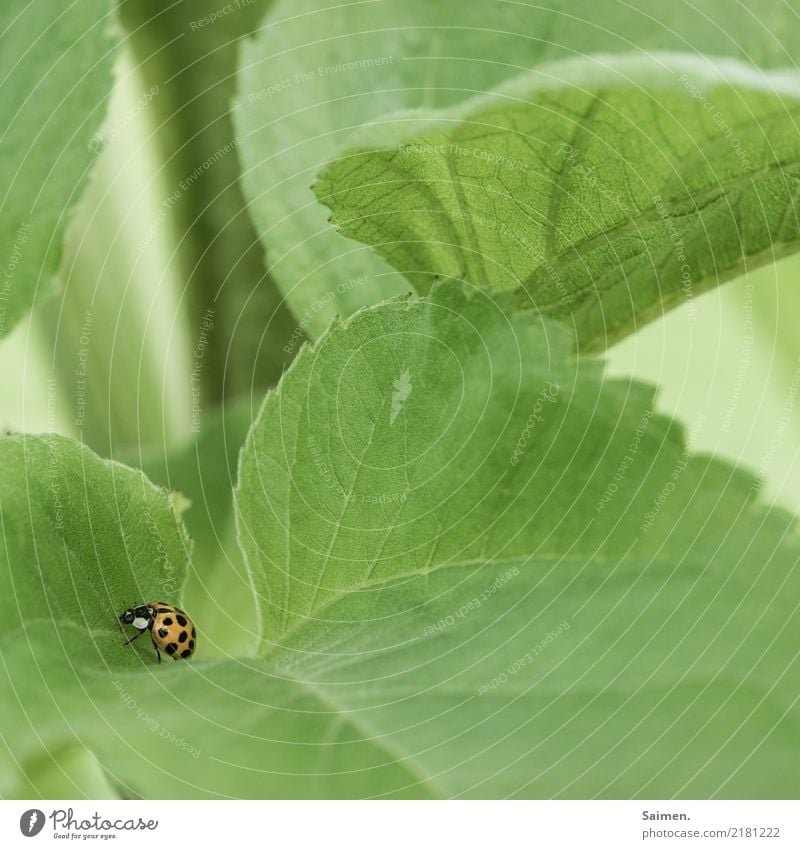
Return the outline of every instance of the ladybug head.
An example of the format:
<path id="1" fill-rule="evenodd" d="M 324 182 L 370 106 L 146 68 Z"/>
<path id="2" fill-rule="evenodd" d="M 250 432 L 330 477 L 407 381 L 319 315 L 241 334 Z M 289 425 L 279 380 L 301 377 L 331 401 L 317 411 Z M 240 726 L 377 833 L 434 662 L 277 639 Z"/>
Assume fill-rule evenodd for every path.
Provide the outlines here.
<path id="1" fill-rule="evenodd" d="M 120 622 L 124 624 L 132 624 L 135 617 L 134 610 L 133 608 L 129 608 L 122 613 L 119 617 Z"/>
<path id="2" fill-rule="evenodd" d="M 144 628 L 146 623 L 152 620 L 152 610 L 146 605 L 139 606 L 126 609 L 119 617 L 120 622 L 128 625 L 133 624 L 137 627 Z"/>

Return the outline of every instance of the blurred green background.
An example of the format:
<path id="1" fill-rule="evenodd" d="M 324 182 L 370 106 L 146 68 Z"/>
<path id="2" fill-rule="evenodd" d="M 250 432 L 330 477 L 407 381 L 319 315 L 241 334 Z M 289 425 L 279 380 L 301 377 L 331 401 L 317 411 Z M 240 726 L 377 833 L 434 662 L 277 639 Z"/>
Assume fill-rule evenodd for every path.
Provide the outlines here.
<path id="1" fill-rule="evenodd" d="M 173 222 L 169 217 L 153 230 L 171 192 L 158 165 L 151 111 L 137 107 L 148 88 L 134 70 L 130 51 L 123 51 L 108 126 L 126 126 L 106 143 L 68 233 L 64 266 L 64 296 L 39 308 L 0 345 L 0 389 L 3 393 L 2 425 L 7 429 L 34 433 L 52 430 L 83 439 L 102 454 L 123 459 L 137 453 L 160 456 L 193 442 L 192 352 L 200 338 L 187 301 Z M 763 477 L 766 497 L 794 512 L 800 498 L 800 466 L 797 462 L 800 411 L 787 402 L 800 361 L 800 339 L 796 330 L 798 258 L 788 258 L 691 300 L 607 351 L 608 374 L 617 377 L 631 376 L 659 385 L 658 408 L 685 422 L 692 435 L 692 446 L 754 469 Z M 244 370 L 245 391 L 227 394 L 256 410 L 260 402 L 257 386 L 270 380 L 251 363 Z M 79 427 L 75 396 L 85 349 L 87 414 Z M 205 377 L 201 403 L 203 414 L 215 409 L 218 401 L 211 379 Z M 79 343 L 83 326 L 90 327 L 89 346 Z"/>

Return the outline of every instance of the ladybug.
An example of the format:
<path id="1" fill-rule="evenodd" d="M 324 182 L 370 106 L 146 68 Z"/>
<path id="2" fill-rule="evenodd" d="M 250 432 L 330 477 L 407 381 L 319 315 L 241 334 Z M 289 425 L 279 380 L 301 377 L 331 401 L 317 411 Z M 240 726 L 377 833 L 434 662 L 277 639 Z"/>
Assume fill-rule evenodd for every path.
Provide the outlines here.
<path id="1" fill-rule="evenodd" d="M 123 645 L 128 645 L 149 630 L 159 663 L 161 662 L 161 650 L 175 659 L 188 659 L 194 653 L 196 642 L 196 630 L 192 621 L 185 612 L 164 602 L 155 601 L 148 604 L 130 608 L 124 611 L 118 618 L 123 625 L 132 625 L 139 632 Z"/>

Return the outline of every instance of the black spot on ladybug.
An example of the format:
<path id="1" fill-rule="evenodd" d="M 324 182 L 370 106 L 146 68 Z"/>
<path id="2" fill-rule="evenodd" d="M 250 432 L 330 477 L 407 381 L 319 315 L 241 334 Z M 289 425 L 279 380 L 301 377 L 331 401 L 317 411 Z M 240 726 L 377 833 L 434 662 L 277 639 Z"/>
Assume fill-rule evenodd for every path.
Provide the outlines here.
<path id="1" fill-rule="evenodd" d="M 167 607 L 162 607 L 155 611 L 159 614 L 166 614 L 173 613 L 171 609 Z"/>
<path id="2" fill-rule="evenodd" d="M 186 631 L 181 631 L 181 632 L 178 638 L 178 643 L 182 643 L 186 641 L 188 637 L 188 635 Z"/>
<path id="3" fill-rule="evenodd" d="M 170 626 L 174 623 L 173 622 L 172 618 L 168 617 L 164 618 L 163 623 L 166 626 Z"/>
<path id="4" fill-rule="evenodd" d="M 193 650 L 195 645 L 195 641 L 194 640 L 190 640 L 189 643 L 189 649 L 192 650 Z"/>
<path id="5" fill-rule="evenodd" d="M 177 651 L 178 647 L 176 643 L 168 643 L 165 647 L 166 652 L 171 655 Z"/>
<path id="6" fill-rule="evenodd" d="M 184 628 L 187 624 L 187 620 L 184 616 L 179 614 L 176 617 L 177 624 Z"/>
<path id="7" fill-rule="evenodd" d="M 181 657 L 183 658 L 187 658 L 192 655 L 192 650 L 190 649 L 186 649 L 181 653 Z"/>
<path id="8" fill-rule="evenodd" d="M 158 633 L 159 637 L 163 638 L 167 637 L 169 632 L 167 628 L 159 628 Z"/>
<path id="9" fill-rule="evenodd" d="M 196 637 L 196 631 L 194 627 L 192 627 L 191 635 L 193 639 Z"/>

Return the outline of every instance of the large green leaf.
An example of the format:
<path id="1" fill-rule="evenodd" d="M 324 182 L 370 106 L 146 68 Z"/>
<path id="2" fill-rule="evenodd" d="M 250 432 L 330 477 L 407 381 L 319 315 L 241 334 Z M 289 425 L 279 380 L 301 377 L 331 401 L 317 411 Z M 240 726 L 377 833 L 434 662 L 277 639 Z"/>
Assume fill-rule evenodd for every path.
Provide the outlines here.
<path id="1" fill-rule="evenodd" d="M 134 650 L 121 646 L 125 638 L 116 617 L 130 605 L 158 598 L 177 600 L 187 576 L 189 542 L 168 492 L 151 484 L 141 472 L 99 458 L 87 448 L 61 436 L 13 436 L 0 437 L 0 530 L 0 613 L 4 625 L 0 648 L 5 676 L 0 736 L 9 751 L 0 745 L 0 792 L 4 796 L 57 795 L 59 784 L 52 784 L 53 777 L 71 775 L 76 784 L 99 794 L 103 781 L 87 765 L 82 748 L 93 745 L 91 727 L 79 743 L 72 736 L 62 744 L 60 736 L 49 731 L 58 718 L 69 727 L 69 686 L 81 688 L 80 672 L 82 668 L 141 667 L 144 659 L 153 660 L 153 647 L 142 638 Z M 13 721 L 15 711 L 29 711 L 24 723 L 31 740 L 16 737 L 21 726 Z M 47 652 L 52 645 L 71 650 L 57 664 L 49 664 Z M 33 716 L 41 708 L 41 725 Z M 43 651 L 30 653 L 40 643 Z"/>
<path id="2" fill-rule="evenodd" d="M 152 485 L 142 473 L 100 458 L 78 443 L 63 437 L 10 435 L 0 438 L 3 475 L 0 479 L 0 506 L 3 536 L 0 606 L 5 635 L 19 639 L 16 629 L 35 631 L 41 622 L 51 627 L 85 631 L 88 639 L 83 653 L 75 662 L 131 658 L 132 653 L 120 650 L 118 615 L 127 606 L 156 598 L 177 598 L 185 581 L 189 544 L 168 492 Z"/>
<path id="3" fill-rule="evenodd" d="M 571 362 L 563 332 L 550 324 L 531 329 L 529 316 L 509 314 L 481 296 L 466 301 L 455 288 L 436 289 L 429 301 L 400 301 L 361 313 L 300 354 L 278 392 L 271 393 L 242 456 L 238 499 L 243 543 L 259 589 L 267 655 L 286 674 L 315 682 L 338 710 L 357 711 L 366 726 L 408 761 L 438 795 L 692 795 L 767 793 L 752 776 L 783 792 L 769 768 L 773 742 L 790 740 L 787 712 L 797 695 L 796 608 L 783 591 L 796 581 L 794 543 L 783 542 L 791 520 L 753 504 L 754 481 L 708 458 L 690 456 L 676 427 L 650 414 L 651 390 L 636 384 L 602 382 L 597 364 Z M 760 763 L 746 776 L 736 770 L 750 756 Z"/>
<path id="4" fill-rule="evenodd" d="M 568 60 L 519 77 L 490 94 L 450 110 L 398 114 L 362 132 L 352 148 L 323 171 L 316 190 L 344 234 L 372 245 L 421 290 L 435 277 L 457 277 L 494 290 L 521 289 L 525 301 L 544 314 L 575 321 L 582 346 L 601 347 L 674 305 L 740 273 L 800 248 L 800 228 L 794 204 L 800 170 L 800 74 L 762 74 L 732 62 L 710 63 L 692 58 L 662 55 Z"/>
<path id="5" fill-rule="evenodd" d="M 116 41 L 112 38 L 109 0 L 89 0 L 69 4 L 56 12 L 47 0 L 5 0 L 0 9 L 0 110 L 5 122 L 0 137 L 0 240 L 2 263 L 0 282 L 0 339 L 37 302 L 52 292 L 69 211 L 79 197 L 88 172 L 96 156 L 93 135 L 102 122 L 111 89 L 111 69 Z"/>
<path id="6" fill-rule="evenodd" d="M 795 795 L 800 771 L 793 715 L 799 681 L 797 541 L 791 517 L 758 505 L 751 477 L 687 450 L 678 427 L 650 412 L 651 388 L 602 378 L 600 365 L 571 358 L 572 341 L 561 325 L 532 321 L 509 302 L 447 285 L 420 301 L 398 300 L 359 313 L 302 351 L 277 390 L 269 395 L 242 454 L 237 498 L 241 539 L 259 591 L 264 635 L 260 658 L 161 664 L 109 645 L 93 658 L 90 635 L 78 628 L 28 630 L 28 640 L 0 637 L 4 663 L 0 702 L 9 744 L 22 764 L 40 754 L 42 741 L 58 749 L 87 743 L 123 792 L 160 796 L 430 796 L 783 797 Z M 2 500 L 3 523 L 28 534 L 25 503 Z M 46 485 L 37 503 L 48 510 Z M 30 464 L 28 476 L 48 474 Z"/>
<path id="7" fill-rule="evenodd" d="M 408 283 L 387 264 L 357 244 L 343 241 L 329 224 L 309 189 L 320 167 L 333 157 L 355 127 L 401 108 L 448 108 L 543 62 L 592 53 L 669 50 L 734 57 L 765 68 L 792 66 L 799 56 L 791 34 L 797 26 L 797 0 L 763 0 L 757 14 L 739 5 L 733 15 L 726 0 L 682 0 L 658 5 L 617 0 L 520 0 L 512 3 L 493 0 L 382 0 L 366 3 L 332 4 L 324 0 L 278 0 L 257 35 L 245 44 L 240 59 L 234 115 L 245 172 L 242 181 L 254 221 L 272 264 L 272 273 L 303 328 L 316 338 L 334 316 L 408 290 Z"/>

